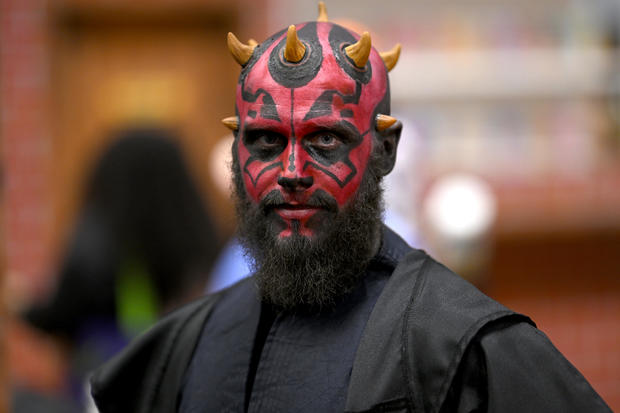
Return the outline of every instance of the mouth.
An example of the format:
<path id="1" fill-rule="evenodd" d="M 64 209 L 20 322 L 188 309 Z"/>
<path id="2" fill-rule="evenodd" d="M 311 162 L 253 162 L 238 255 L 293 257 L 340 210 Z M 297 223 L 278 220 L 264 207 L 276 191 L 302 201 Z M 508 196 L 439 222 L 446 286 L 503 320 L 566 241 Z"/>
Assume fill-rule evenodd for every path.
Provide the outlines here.
<path id="1" fill-rule="evenodd" d="M 278 205 L 274 208 L 275 212 L 283 218 L 290 220 L 305 220 L 309 218 L 322 208 L 317 206 L 313 206 L 305 204 L 292 204 L 287 203 Z"/>

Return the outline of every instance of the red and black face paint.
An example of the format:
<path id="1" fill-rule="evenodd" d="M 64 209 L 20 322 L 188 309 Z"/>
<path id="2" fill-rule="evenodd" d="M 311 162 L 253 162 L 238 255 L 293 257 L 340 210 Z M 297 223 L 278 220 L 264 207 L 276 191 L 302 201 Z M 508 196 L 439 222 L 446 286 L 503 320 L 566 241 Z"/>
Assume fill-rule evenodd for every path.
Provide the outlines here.
<path id="1" fill-rule="evenodd" d="M 325 22 L 311 22 L 297 26 L 299 39 L 306 51 L 300 61 L 292 63 L 283 56 L 287 37 L 286 32 L 280 32 L 255 48 L 251 57 L 241 72 L 237 89 L 236 106 L 239 123 L 234 149 L 238 158 L 248 198 L 274 211 L 280 236 L 285 237 L 297 232 L 301 235 L 312 236 L 325 216 L 346 206 L 356 193 L 364 176 L 376 138 L 375 118 L 378 113 L 389 114 L 389 89 L 386 66 L 377 52 L 372 49 L 364 67 L 359 68 L 343 49 L 357 41 L 359 37 L 340 26 Z"/>

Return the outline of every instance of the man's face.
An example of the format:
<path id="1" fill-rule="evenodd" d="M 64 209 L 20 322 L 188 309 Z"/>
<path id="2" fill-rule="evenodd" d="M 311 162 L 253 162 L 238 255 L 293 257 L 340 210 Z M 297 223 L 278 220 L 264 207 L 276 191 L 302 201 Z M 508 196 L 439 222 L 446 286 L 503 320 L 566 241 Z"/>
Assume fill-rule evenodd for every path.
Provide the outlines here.
<path id="1" fill-rule="evenodd" d="M 280 239 L 296 234 L 310 238 L 327 231 L 336 214 L 349 204 L 358 191 L 367 168 L 375 137 L 374 118 L 378 112 L 389 113 L 389 94 L 385 67 L 378 53 L 373 50 L 364 69 L 357 68 L 343 52 L 343 48 L 357 41 L 357 37 L 339 26 L 328 23 L 308 23 L 297 26 L 299 37 L 306 47 L 306 55 L 299 63 L 291 64 L 282 57 L 286 33 L 277 34 L 258 47 L 252 60 L 242 72 L 237 90 L 237 110 L 240 122 L 235 148 L 247 197 L 250 201 L 263 206 L 272 229 Z"/>

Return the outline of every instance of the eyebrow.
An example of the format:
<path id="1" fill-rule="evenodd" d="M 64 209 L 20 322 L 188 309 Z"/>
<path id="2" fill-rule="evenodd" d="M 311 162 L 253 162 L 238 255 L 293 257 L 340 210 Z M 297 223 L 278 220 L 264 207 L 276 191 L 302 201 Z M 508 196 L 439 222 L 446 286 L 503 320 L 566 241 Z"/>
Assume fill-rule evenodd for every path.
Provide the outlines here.
<path id="1" fill-rule="evenodd" d="M 276 133 L 282 135 L 286 135 L 287 131 L 283 128 L 277 124 L 265 124 L 256 122 L 252 123 L 247 120 L 244 126 L 243 131 L 244 134 L 250 134 L 255 132 L 259 132 L 263 131 L 267 132 Z"/>
<path id="2" fill-rule="evenodd" d="M 280 130 L 283 125 L 282 121 L 264 117 L 254 111 L 250 110 L 244 118 L 244 129 L 250 129 L 257 130 L 255 129 L 268 130 Z M 252 116 L 252 112 L 254 112 L 255 116 Z"/>
<path id="3" fill-rule="evenodd" d="M 342 136 L 357 135 L 362 135 L 353 125 L 340 121 L 330 124 L 329 126 L 325 125 L 315 125 L 312 132 L 311 132 L 306 135 L 311 135 L 323 132 L 329 132 L 337 134 Z"/>

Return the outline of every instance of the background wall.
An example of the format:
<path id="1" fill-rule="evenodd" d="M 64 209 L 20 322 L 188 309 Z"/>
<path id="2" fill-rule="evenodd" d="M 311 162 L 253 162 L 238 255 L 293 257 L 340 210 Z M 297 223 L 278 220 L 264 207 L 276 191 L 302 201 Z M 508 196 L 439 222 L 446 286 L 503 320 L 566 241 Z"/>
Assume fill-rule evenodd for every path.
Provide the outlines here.
<path id="1" fill-rule="evenodd" d="M 388 196 L 392 206 L 418 234 L 419 243 L 441 257 L 443 249 L 425 232 L 423 204 L 434 184 L 450 173 L 465 173 L 478 177 L 490 188 L 498 211 L 485 244 L 488 252 L 479 281 L 486 292 L 518 311 L 531 315 L 557 346 L 580 369 L 613 408 L 620 410 L 620 4 L 616 1 L 545 0 L 536 2 L 469 0 L 454 2 L 419 1 L 403 3 L 397 0 L 347 2 L 334 0 L 327 2 L 330 19 L 371 32 L 374 45 L 383 52 L 399 41 L 404 45 L 401 60 L 391 74 L 393 113 L 405 123 L 395 180 L 390 181 Z M 234 31 L 240 39 L 262 38 L 290 24 L 316 18 L 316 3 L 280 0 L 252 1 L 104 1 L 0 0 L 0 102 L 4 204 L 5 281 L 15 293 L 6 299 L 11 308 L 19 306 L 20 298 L 43 294 L 54 281 L 54 265 L 79 202 L 79 190 L 91 160 L 104 143 L 108 132 L 125 124 L 147 121 L 180 130 L 187 155 L 225 235 L 230 234 L 234 224 L 227 195 L 217 192 L 207 167 L 211 148 L 227 133 L 218 120 L 233 113 L 233 88 L 239 71 L 225 48 L 225 32 Z M 13 378 L 30 375 L 25 351 L 13 360 Z M 54 388 L 54 380 L 44 375 L 42 387 Z"/>

